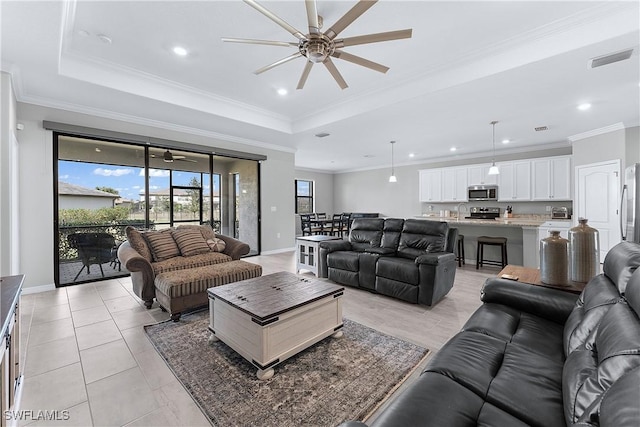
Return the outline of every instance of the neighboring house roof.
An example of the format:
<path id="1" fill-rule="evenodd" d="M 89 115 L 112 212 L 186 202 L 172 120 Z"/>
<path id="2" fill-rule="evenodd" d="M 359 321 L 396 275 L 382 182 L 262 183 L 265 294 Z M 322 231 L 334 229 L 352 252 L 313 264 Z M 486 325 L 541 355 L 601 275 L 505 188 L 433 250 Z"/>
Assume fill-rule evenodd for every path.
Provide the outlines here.
<path id="1" fill-rule="evenodd" d="M 107 197 L 115 199 L 119 198 L 121 196 L 99 190 L 84 187 L 60 181 L 58 183 L 58 195 L 75 196 L 82 196 L 103 197 Z"/>

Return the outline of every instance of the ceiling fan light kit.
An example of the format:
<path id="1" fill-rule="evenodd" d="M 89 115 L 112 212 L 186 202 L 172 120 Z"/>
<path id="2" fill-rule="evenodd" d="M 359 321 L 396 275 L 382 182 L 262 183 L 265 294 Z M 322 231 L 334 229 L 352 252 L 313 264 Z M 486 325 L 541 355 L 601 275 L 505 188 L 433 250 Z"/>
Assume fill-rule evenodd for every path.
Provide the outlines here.
<path id="1" fill-rule="evenodd" d="M 346 82 L 337 69 L 331 58 L 337 58 L 383 73 L 389 71 L 388 67 L 340 50 L 343 47 L 408 38 L 412 37 L 412 29 L 394 31 L 364 35 L 341 39 L 335 37 L 376 3 L 378 0 L 360 0 L 330 28 L 325 33 L 321 31 L 323 18 L 318 15 L 316 0 L 305 0 L 309 33 L 304 34 L 275 14 L 254 0 L 243 0 L 248 4 L 297 38 L 299 42 L 289 42 L 235 38 L 222 38 L 223 42 L 254 44 L 289 47 L 297 47 L 297 52 L 255 71 L 254 74 L 260 74 L 273 68 L 298 58 L 303 57 L 307 60 L 296 89 L 303 89 L 313 64 L 323 63 L 342 90 L 348 87 Z"/>

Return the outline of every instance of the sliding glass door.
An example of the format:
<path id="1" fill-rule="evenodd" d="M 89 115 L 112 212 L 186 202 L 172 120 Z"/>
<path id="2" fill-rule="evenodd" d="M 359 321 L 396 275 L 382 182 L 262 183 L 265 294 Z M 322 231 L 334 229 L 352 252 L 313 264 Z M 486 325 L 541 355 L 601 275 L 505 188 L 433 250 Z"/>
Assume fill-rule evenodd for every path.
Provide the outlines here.
<path id="1" fill-rule="evenodd" d="M 192 152 L 58 134 L 54 134 L 57 156 L 56 169 L 58 177 L 55 187 L 56 285 L 62 286 L 130 274 L 117 260 L 117 248 L 126 238 L 124 230 L 128 224 L 141 229 L 160 229 L 187 224 L 211 224 L 217 233 L 238 238 L 251 246 L 250 255 L 259 254 L 259 162 Z"/>

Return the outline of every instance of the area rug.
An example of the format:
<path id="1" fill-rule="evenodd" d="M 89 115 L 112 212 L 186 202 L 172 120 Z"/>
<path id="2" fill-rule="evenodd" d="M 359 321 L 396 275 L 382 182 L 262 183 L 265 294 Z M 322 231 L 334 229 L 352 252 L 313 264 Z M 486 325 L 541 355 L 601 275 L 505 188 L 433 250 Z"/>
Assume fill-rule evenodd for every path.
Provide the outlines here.
<path id="1" fill-rule="evenodd" d="M 329 337 L 276 366 L 274 376 L 266 381 L 257 380 L 255 368 L 233 350 L 220 341 L 208 344 L 208 310 L 182 316 L 179 322 L 165 322 L 144 327 L 146 332 L 159 353 L 215 426 L 336 426 L 345 420 L 366 420 L 413 371 L 428 354 L 429 350 L 384 334 L 344 318 L 344 336 L 340 338 Z"/>

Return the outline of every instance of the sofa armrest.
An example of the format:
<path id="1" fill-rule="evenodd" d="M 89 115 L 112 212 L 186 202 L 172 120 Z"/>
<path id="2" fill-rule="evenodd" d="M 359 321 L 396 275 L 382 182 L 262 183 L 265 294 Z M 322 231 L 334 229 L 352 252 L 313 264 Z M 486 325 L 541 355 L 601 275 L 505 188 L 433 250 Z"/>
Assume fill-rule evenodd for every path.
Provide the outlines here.
<path id="1" fill-rule="evenodd" d="M 367 424 L 364 423 L 360 421 L 346 421 L 342 423 L 337 427 L 368 427 Z"/>
<path id="2" fill-rule="evenodd" d="M 327 257 L 329 253 L 339 251 L 348 251 L 352 250 L 350 242 L 343 240 L 332 240 L 328 241 L 324 241 L 319 243 L 318 256 L 317 261 L 318 273 L 317 278 L 328 278 L 328 272 Z M 300 249 L 296 248 L 296 252 Z"/>
<path id="3" fill-rule="evenodd" d="M 250 250 L 250 246 L 246 243 L 231 237 L 219 234 L 216 234 L 216 237 L 219 238 L 225 242 L 225 248 L 223 253 L 230 256 L 234 260 L 238 260 L 244 255 L 248 254 Z"/>
<path id="4" fill-rule="evenodd" d="M 337 251 L 348 251 L 352 249 L 350 242 L 343 240 L 330 240 L 328 241 L 324 241 L 319 243 L 320 252 L 324 251 L 326 254 Z"/>
<path id="5" fill-rule="evenodd" d="M 447 262 L 451 260 L 455 260 L 455 254 L 448 252 L 435 252 L 433 253 L 427 253 L 419 256 L 414 260 L 417 265 L 423 264 L 430 265 L 437 265 L 441 263 Z"/>
<path id="6" fill-rule="evenodd" d="M 510 280 L 497 278 L 489 278 L 485 283 L 481 292 L 481 300 L 486 303 L 493 303 L 506 305 L 553 321 L 561 324 L 565 323 L 569 315 L 573 309 L 579 296 L 568 292 Z"/>
<path id="7" fill-rule="evenodd" d="M 129 241 L 125 241 L 118 247 L 117 256 L 121 263 L 127 270 L 131 272 L 131 276 L 134 293 L 145 302 L 150 304 L 155 296 L 155 285 L 154 287 L 155 274 L 151 263 L 143 257 L 130 245 Z"/>

